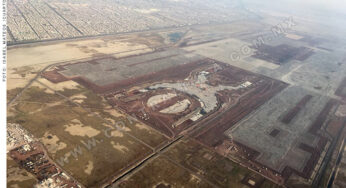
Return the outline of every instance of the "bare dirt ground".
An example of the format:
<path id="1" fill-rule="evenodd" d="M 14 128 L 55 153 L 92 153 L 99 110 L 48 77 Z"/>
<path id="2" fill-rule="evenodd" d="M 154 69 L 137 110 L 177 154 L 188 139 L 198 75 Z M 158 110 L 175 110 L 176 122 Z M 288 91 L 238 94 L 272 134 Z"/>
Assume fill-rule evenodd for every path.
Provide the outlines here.
<path id="1" fill-rule="evenodd" d="M 134 55 L 152 51 L 151 47 L 147 45 L 142 43 L 138 43 L 134 42 L 137 36 L 132 36 L 134 37 L 126 40 L 120 40 L 116 38 L 106 40 L 100 39 L 90 39 L 84 40 L 68 41 L 56 43 L 48 43 L 41 45 L 36 45 L 26 46 L 22 48 L 15 47 L 9 48 L 8 53 L 8 69 L 26 66 L 31 66 L 41 64 L 47 65 L 49 64 L 86 58 L 107 54 L 121 55 L 121 53 L 125 53 L 127 55 Z M 148 40 L 147 44 L 150 43 Z"/>

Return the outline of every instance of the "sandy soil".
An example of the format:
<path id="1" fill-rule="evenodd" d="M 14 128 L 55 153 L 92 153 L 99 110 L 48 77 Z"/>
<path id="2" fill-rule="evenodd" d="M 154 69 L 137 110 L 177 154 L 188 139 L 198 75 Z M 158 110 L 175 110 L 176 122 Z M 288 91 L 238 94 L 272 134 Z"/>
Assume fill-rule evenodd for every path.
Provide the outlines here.
<path id="1" fill-rule="evenodd" d="M 82 87 L 82 86 L 75 82 L 71 80 L 66 81 L 58 83 L 53 83 L 44 78 L 40 78 L 39 80 L 38 78 L 38 81 L 57 91 L 63 91 L 65 89 L 78 89 L 78 87 Z"/>
<path id="2" fill-rule="evenodd" d="M 182 112 L 186 110 L 191 103 L 190 102 L 188 99 L 186 99 L 182 101 L 179 101 L 173 105 L 166 108 L 160 111 L 160 113 L 174 114 Z"/>
<path id="3" fill-rule="evenodd" d="M 110 114 L 115 117 L 123 117 L 125 116 L 116 110 L 112 109 L 106 109 L 108 110 L 103 110 L 106 112 Z"/>
<path id="4" fill-rule="evenodd" d="M 45 146 L 47 148 L 48 152 L 54 154 L 58 151 L 63 149 L 67 147 L 66 143 L 62 142 L 57 136 L 52 134 L 48 132 L 46 132 L 42 138 L 40 140 Z M 50 136 L 52 138 L 47 138 Z"/>
<path id="5" fill-rule="evenodd" d="M 173 93 L 170 93 L 166 94 L 156 95 L 148 99 L 147 104 L 150 107 L 154 106 L 170 99 L 178 95 L 175 94 Z"/>
<path id="6" fill-rule="evenodd" d="M 14 74 L 8 73 L 7 88 L 7 90 L 9 90 L 17 88 L 21 88 L 25 87 L 28 82 L 36 76 L 33 74 L 28 75 L 25 77 L 24 78 L 17 74 Z"/>
<path id="7" fill-rule="evenodd" d="M 89 126 L 85 126 L 77 119 L 73 119 L 70 124 L 64 126 L 66 131 L 70 134 L 74 136 L 83 136 L 93 137 L 99 134 L 100 132 L 100 131 L 93 128 Z"/>
<path id="8" fill-rule="evenodd" d="M 141 123 L 136 123 L 135 125 L 138 129 L 151 131 L 151 130 L 148 126 Z"/>
<path id="9" fill-rule="evenodd" d="M 92 161 L 89 161 L 84 172 L 89 175 L 91 175 L 92 169 L 93 171 L 94 166 Z"/>
<path id="10" fill-rule="evenodd" d="M 151 49 L 147 46 L 143 44 L 138 44 L 131 43 L 127 41 L 121 41 L 117 39 L 104 40 L 98 39 L 87 39 L 89 40 L 73 41 L 66 41 L 58 43 L 50 43 L 43 45 L 39 45 L 27 46 L 15 48 L 8 48 L 8 68 L 10 68 L 35 65 L 40 64 L 44 64 L 46 65 L 65 61 L 91 57 L 96 55 L 105 54 L 116 54 L 121 55 L 121 53 L 127 54 L 132 54 L 128 51 L 138 50 L 132 53 L 137 53 L 135 54 L 151 51 Z"/>
<path id="11" fill-rule="evenodd" d="M 121 131 L 117 130 L 113 127 L 110 125 L 105 124 L 103 125 L 107 127 L 112 129 L 111 130 L 111 131 L 107 133 L 114 137 L 123 137 L 124 135 Z"/>
<path id="12" fill-rule="evenodd" d="M 116 143 L 113 141 L 111 141 L 111 143 L 114 149 L 118 150 L 124 153 L 128 152 L 130 150 L 128 148 L 124 146 L 119 144 L 120 143 Z"/>
<path id="13" fill-rule="evenodd" d="M 71 100 L 72 100 L 77 103 L 80 104 L 81 104 L 85 101 L 83 100 L 87 98 L 86 96 L 82 94 L 77 94 L 79 95 L 76 95 L 72 97 L 71 96 Z"/>
<path id="14" fill-rule="evenodd" d="M 27 67 L 29 66 L 25 67 L 22 67 L 13 69 L 9 68 L 8 67 L 7 78 L 7 90 L 11 90 L 12 89 L 25 87 L 36 75 L 36 71 L 37 72 L 42 69 L 42 66 L 33 66 Z"/>

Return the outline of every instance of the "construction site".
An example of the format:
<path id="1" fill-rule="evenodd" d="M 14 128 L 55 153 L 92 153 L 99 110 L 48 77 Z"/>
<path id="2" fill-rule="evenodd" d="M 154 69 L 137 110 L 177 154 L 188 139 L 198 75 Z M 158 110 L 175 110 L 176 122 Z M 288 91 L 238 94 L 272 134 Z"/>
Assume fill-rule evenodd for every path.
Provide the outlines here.
<path id="1" fill-rule="evenodd" d="M 178 136 L 181 132 L 191 127 L 206 118 L 212 118 L 213 114 L 231 110 L 238 111 L 237 104 L 241 101 L 253 101 L 248 98 L 255 99 L 242 114 L 247 114 L 281 90 L 288 86 L 281 82 L 262 76 L 198 55 L 194 55 L 181 50 L 170 49 L 162 52 L 156 52 L 138 56 L 121 59 L 107 58 L 96 59 L 91 61 L 73 63 L 60 66 L 55 69 L 43 73 L 44 77 L 52 82 L 57 83 L 69 80 L 73 80 L 97 93 L 103 95 L 110 105 L 119 109 L 161 132 L 171 138 Z M 223 122 L 229 120 L 220 120 Z"/>
<path id="2" fill-rule="evenodd" d="M 11 26 L 13 46 L 9 50 L 7 132 L 8 187 L 52 187 L 56 186 L 124 188 L 145 187 L 160 188 L 199 187 L 245 188 L 318 187 L 326 187 L 335 176 L 336 183 L 342 185 L 342 170 L 338 170 L 346 133 L 346 78 L 345 43 L 332 37 L 323 29 L 305 30 L 309 23 L 305 20 L 292 20 L 298 26 L 289 28 L 285 23 L 290 20 L 281 16 L 271 16 L 245 9 L 241 19 L 230 23 L 212 23 L 160 29 L 82 38 L 67 39 L 76 33 L 63 33 L 59 36 L 44 37 L 44 32 L 37 33 L 36 43 L 19 45 L 30 41 L 19 35 L 17 27 Z M 64 18 L 72 20 L 77 29 L 86 28 L 71 15 L 68 10 L 78 10 L 74 6 L 83 8 L 83 16 L 88 17 L 94 10 L 104 10 L 96 0 L 92 6 L 44 1 L 42 8 L 50 12 L 50 18 L 61 17 L 51 26 L 65 22 Z M 30 0 L 31 6 L 22 6 L 19 0 L 10 3 L 11 10 L 31 10 L 40 4 Z M 152 18 L 165 16 L 158 10 L 144 9 L 134 11 Z M 286 31 L 276 36 L 272 29 L 281 24 Z M 124 21 L 132 27 L 149 27 L 150 25 L 137 25 Z M 75 31 L 67 26 L 56 31 Z M 10 18 L 13 24 L 13 17 L 22 15 L 11 14 Z M 102 32 L 101 25 L 97 25 L 98 33 Z M 49 41 L 53 37 L 65 40 Z M 106 10 L 113 13 L 116 7 Z M 109 28 L 108 33 L 119 28 Z M 30 17 L 29 23 L 36 21 Z M 85 30 L 85 35 L 93 32 Z M 184 1 L 171 1 L 178 4 Z M 98 22 L 94 20 L 86 25 Z"/>

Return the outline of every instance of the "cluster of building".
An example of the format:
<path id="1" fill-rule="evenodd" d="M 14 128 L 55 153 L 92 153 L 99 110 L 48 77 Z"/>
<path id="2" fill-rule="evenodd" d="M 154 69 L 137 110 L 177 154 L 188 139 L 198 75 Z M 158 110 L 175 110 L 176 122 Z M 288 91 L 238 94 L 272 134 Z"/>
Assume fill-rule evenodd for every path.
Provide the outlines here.
<path id="1" fill-rule="evenodd" d="M 83 36 L 76 29 L 63 18 L 56 13 L 49 5 L 43 1 L 39 0 L 29 1 L 14 0 L 8 2 L 8 41 L 25 41 L 42 40 L 64 38 L 70 38 L 79 36 Z"/>
<path id="2" fill-rule="evenodd" d="M 216 3 L 210 0 L 204 0 L 196 2 L 191 0 L 185 1 L 171 1 L 165 2 L 144 0 L 146 1 L 124 0 L 117 1 L 107 0 L 102 1 L 90 0 L 83 1 L 79 0 L 66 0 L 62 1 L 58 0 L 49 1 L 41 0 L 13 0 L 8 2 L 8 41 L 13 42 L 43 40 L 51 39 L 72 38 L 80 36 L 90 36 L 115 33 L 137 31 L 169 27 L 177 27 L 198 24 L 219 23 L 230 21 L 238 18 L 234 11 L 229 11 L 235 7 L 235 4 L 226 2 L 220 3 Z M 212 2 L 214 6 L 209 6 Z"/>
<path id="3" fill-rule="evenodd" d="M 10 151 L 10 156 L 23 168 L 35 176 L 40 182 L 34 187 L 43 187 L 47 188 L 52 187 L 61 187 L 78 188 L 82 187 L 70 177 L 48 157 L 41 143 L 37 142 L 32 142 L 23 145 L 14 149 Z"/>
<path id="4" fill-rule="evenodd" d="M 27 131 L 17 124 L 9 123 L 7 126 L 7 152 L 22 145 L 29 143 L 33 141 L 33 136 Z"/>
<path id="5" fill-rule="evenodd" d="M 41 188 L 54 187 L 67 187 L 80 188 L 81 186 L 74 180 L 70 177 L 48 157 L 41 143 L 35 140 L 33 136 L 29 132 L 24 129 L 18 124 L 9 123 L 7 126 L 7 150 L 11 158 L 12 158 L 23 168 L 35 176 L 40 182 L 34 187 Z"/>
<path id="6" fill-rule="evenodd" d="M 50 178 L 48 178 L 35 185 L 35 187 L 33 188 L 58 188 L 56 187 L 63 188 L 81 188 L 82 186 L 78 184 L 72 182 L 66 182 L 66 180 L 70 180 L 70 176 L 69 178 L 65 173 L 56 173 Z"/>
<path id="7" fill-rule="evenodd" d="M 38 37 L 27 22 L 21 13 L 14 5 L 11 1 L 8 4 L 8 11 L 7 9 L 8 14 L 7 18 L 8 32 L 10 37 L 8 40 L 22 41 L 25 40 L 36 40 L 40 39 Z"/>

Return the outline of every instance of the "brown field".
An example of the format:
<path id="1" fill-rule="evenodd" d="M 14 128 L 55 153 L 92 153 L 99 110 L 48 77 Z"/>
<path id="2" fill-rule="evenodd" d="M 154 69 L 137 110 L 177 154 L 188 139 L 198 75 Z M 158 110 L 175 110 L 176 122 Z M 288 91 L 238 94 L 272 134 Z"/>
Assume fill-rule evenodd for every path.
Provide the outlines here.
<path id="1" fill-rule="evenodd" d="M 138 172 L 128 179 L 121 182 L 119 186 L 121 188 L 137 188 L 146 187 L 161 188 L 180 187 L 203 188 L 211 188 L 213 187 L 197 177 L 186 170 L 180 167 L 163 157 L 159 157 L 152 162 L 148 164 L 144 167 Z"/>
<path id="2" fill-rule="evenodd" d="M 113 177 L 118 175 L 153 152 L 153 148 L 157 147 L 167 141 L 165 137 L 148 127 L 133 120 L 130 120 L 109 106 L 101 97 L 83 89 L 78 91 L 68 92 L 66 90 L 52 91 L 41 84 L 35 83 L 35 85 L 26 89 L 16 103 L 12 105 L 9 111 L 8 122 L 15 122 L 20 124 L 41 141 L 47 150 L 50 157 L 65 170 L 86 187 L 97 187 L 111 180 Z M 117 122 L 121 122 L 122 130 L 118 130 L 115 126 Z M 80 99 L 81 104 L 77 104 L 74 100 L 78 100 L 79 96 L 85 96 Z"/>
<path id="3" fill-rule="evenodd" d="M 269 181 L 261 176 L 222 156 L 210 150 L 206 147 L 191 139 L 192 140 L 184 140 L 175 145 L 171 149 L 164 153 L 164 155 L 196 173 L 202 172 L 204 178 L 205 178 L 214 184 L 220 187 L 248 187 L 248 180 L 252 179 L 255 183 L 254 187 L 280 187 Z"/>
<path id="4" fill-rule="evenodd" d="M 248 182 L 255 184 L 251 187 L 266 188 L 278 188 L 281 187 L 267 180 L 259 175 L 220 155 L 190 139 L 183 139 L 175 144 L 173 146 L 162 153 L 156 158 L 151 161 L 145 166 L 136 171 L 131 175 L 118 182 L 119 187 L 149 187 L 162 188 L 158 185 L 164 185 L 167 187 L 218 187 L 227 188 L 232 187 L 241 188 L 245 188 L 249 187 Z"/>

